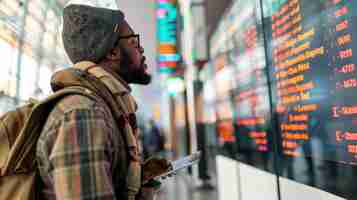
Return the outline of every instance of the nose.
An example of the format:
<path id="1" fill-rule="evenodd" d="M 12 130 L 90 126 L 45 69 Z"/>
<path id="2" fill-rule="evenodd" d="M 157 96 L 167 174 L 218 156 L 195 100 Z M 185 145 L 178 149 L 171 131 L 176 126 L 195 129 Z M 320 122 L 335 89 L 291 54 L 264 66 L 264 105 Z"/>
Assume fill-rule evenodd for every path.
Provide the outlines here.
<path id="1" fill-rule="evenodd" d="M 142 55 L 144 53 L 144 49 L 141 45 L 139 48 L 139 51 Z"/>

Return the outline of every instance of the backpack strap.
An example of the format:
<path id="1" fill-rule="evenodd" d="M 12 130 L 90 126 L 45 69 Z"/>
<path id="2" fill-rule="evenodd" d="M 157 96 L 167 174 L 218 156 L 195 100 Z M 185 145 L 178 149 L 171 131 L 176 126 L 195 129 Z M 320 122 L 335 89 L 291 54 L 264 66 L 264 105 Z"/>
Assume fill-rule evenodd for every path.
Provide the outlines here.
<path id="1" fill-rule="evenodd" d="M 92 92 L 88 89 L 77 86 L 74 87 L 71 87 L 60 90 L 44 100 L 37 103 L 32 110 L 29 117 L 25 123 L 24 127 L 14 143 L 13 148 L 11 148 L 9 156 L 0 172 L 0 176 L 12 174 L 25 173 L 34 170 L 36 165 L 36 159 L 29 160 L 34 157 L 28 155 L 34 155 L 36 151 L 36 146 L 43 127 L 50 113 L 54 107 L 55 103 L 66 96 L 76 94 L 86 96 L 93 99 L 94 98 Z"/>
<path id="2" fill-rule="evenodd" d="M 137 150 L 137 138 L 132 138 L 137 136 L 136 132 L 138 127 L 135 113 L 130 112 L 129 106 L 131 109 L 137 105 L 128 104 L 125 102 L 133 102 L 133 99 L 130 99 L 129 95 L 124 95 L 120 93 L 113 94 L 109 89 L 116 83 L 106 82 L 111 80 L 109 79 L 99 79 L 108 76 L 108 72 L 104 71 L 103 72 L 101 68 L 97 68 L 97 71 L 92 73 L 88 71 L 89 67 L 88 69 L 84 68 L 85 69 L 75 68 L 70 68 L 80 77 L 82 77 L 81 82 L 87 87 L 104 100 L 109 107 L 120 129 L 124 130 L 124 132 L 134 131 L 130 134 L 123 133 L 129 158 L 133 161 L 140 162 Z M 97 66 L 95 64 L 92 68 Z M 126 126 L 129 124 L 130 128 Z"/>
<path id="3" fill-rule="evenodd" d="M 133 200 L 139 191 L 141 186 L 141 169 L 140 158 L 138 150 L 136 117 L 134 112 L 130 113 L 129 105 L 131 109 L 135 106 L 132 104 L 126 104 L 125 100 L 129 101 L 131 99 L 124 99 L 127 95 L 123 95 L 122 92 L 116 90 L 114 86 L 118 87 L 122 87 L 123 85 L 118 83 L 116 79 L 112 75 L 112 74 L 99 67 L 94 68 L 94 65 L 90 71 L 90 65 L 84 66 L 78 66 L 72 69 L 81 77 L 83 77 L 83 83 L 90 81 L 89 83 L 96 93 L 104 99 L 110 107 L 116 120 L 119 124 L 120 129 L 122 129 L 122 135 L 126 145 L 128 158 L 129 158 L 127 178 L 127 191 L 128 199 Z"/>

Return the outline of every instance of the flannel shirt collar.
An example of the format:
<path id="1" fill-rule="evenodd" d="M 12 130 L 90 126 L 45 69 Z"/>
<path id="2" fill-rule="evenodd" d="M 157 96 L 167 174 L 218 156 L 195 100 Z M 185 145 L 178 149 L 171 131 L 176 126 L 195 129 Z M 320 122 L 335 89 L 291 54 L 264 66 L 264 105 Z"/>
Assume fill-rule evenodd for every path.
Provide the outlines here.
<path id="1" fill-rule="evenodd" d="M 100 79 L 106 78 L 110 80 L 116 79 L 113 81 L 111 81 L 111 86 L 113 86 L 109 89 L 115 94 L 126 94 L 131 92 L 131 89 L 129 85 L 118 75 L 112 70 L 105 67 L 103 67 L 97 64 L 90 61 L 83 61 L 75 64 L 73 67 L 79 69 L 83 70 L 87 70 L 87 71 L 95 76 Z M 102 68 L 106 71 L 104 73 L 103 70 L 98 70 L 98 68 Z"/>

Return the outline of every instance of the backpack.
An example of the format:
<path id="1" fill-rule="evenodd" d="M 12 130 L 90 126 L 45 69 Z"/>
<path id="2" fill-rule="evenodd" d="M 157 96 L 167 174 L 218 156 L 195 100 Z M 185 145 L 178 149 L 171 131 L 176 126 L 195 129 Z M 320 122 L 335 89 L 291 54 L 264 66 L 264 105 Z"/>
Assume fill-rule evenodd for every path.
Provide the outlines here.
<path id="1" fill-rule="evenodd" d="M 38 186 L 37 179 L 36 146 L 43 127 L 51 111 L 60 99 L 68 95 L 77 94 L 91 97 L 90 93 L 85 89 L 80 87 L 70 87 L 59 91 L 48 97 L 42 101 L 37 101 L 33 100 L 29 103 L 16 109 L 16 110 L 5 113 L 0 119 L 0 200 L 8 200 L 12 199 L 17 200 L 33 200 L 38 199 Z"/>

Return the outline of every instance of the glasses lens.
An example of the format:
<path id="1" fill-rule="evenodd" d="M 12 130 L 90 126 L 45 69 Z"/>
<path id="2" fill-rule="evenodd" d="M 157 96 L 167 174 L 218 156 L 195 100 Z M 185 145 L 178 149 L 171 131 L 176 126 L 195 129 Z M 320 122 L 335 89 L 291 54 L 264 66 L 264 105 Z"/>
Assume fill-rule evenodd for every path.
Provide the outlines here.
<path id="1" fill-rule="evenodd" d="M 139 34 L 132 34 L 134 35 L 123 36 L 119 37 L 119 41 L 121 39 L 128 39 L 134 37 L 136 38 L 136 43 L 138 48 L 140 48 L 141 47 L 140 42 L 140 38 Z"/>

